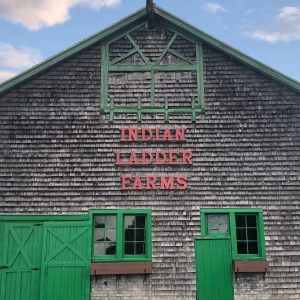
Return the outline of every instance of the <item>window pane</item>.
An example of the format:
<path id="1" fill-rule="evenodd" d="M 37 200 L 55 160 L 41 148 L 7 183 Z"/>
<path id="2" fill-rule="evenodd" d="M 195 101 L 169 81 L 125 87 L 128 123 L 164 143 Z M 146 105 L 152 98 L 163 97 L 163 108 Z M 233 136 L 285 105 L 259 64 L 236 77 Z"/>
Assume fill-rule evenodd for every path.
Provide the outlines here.
<path id="1" fill-rule="evenodd" d="M 116 243 L 105 243 L 105 254 L 108 255 L 115 255 L 116 253 Z"/>
<path id="2" fill-rule="evenodd" d="M 144 216 L 136 216 L 136 228 L 145 228 L 145 223 L 146 217 Z"/>
<path id="3" fill-rule="evenodd" d="M 105 241 L 105 231 L 104 229 L 100 229 L 96 228 L 94 231 L 94 241 Z"/>
<path id="4" fill-rule="evenodd" d="M 103 243 L 95 243 L 94 246 L 94 255 L 105 255 L 105 243 L 101 242 Z"/>
<path id="5" fill-rule="evenodd" d="M 135 254 L 134 251 L 134 242 L 125 242 L 125 246 L 124 253 L 128 255 L 132 255 Z"/>
<path id="6" fill-rule="evenodd" d="M 236 233 L 237 231 L 237 240 L 247 240 L 246 231 L 246 229 L 241 229 L 237 228 Z"/>
<path id="7" fill-rule="evenodd" d="M 228 233 L 229 231 L 229 218 L 228 214 L 210 214 L 207 216 L 208 226 L 208 233 L 212 234 L 223 233 Z"/>
<path id="8" fill-rule="evenodd" d="M 248 240 L 251 240 L 256 241 L 257 239 L 257 229 L 255 228 L 248 228 L 247 230 Z"/>
<path id="9" fill-rule="evenodd" d="M 137 227 L 135 225 L 135 216 L 125 216 L 124 219 L 124 226 L 125 230 L 127 228 L 133 228 Z"/>
<path id="10" fill-rule="evenodd" d="M 145 254 L 145 243 L 138 242 L 137 244 L 136 242 L 136 254 Z"/>
<path id="11" fill-rule="evenodd" d="M 126 229 L 125 232 L 125 241 L 134 241 L 135 239 L 135 230 L 133 229 Z"/>
<path id="12" fill-rule="evenodd" d="M 106 230 L 106 241 L 111 241 L 115 242 L 116 240 L 116 230 L 114 229 L 110 229 Z"/>
<path id="13" fill-rule="evenodd" d="M 238 254 L 247 254 L 247 242 L 237 242 L 237 250 Z"/>
<path id="14" fill-rule="evenodd" d="M 95 216 L 94 219 L 95 224 L 95 228 L 105 228 L 105 215 L 97 215 L 99 216 Z"/>
<path id="15" fill-rule="evenodd" d="M 248 245 L 249 254 L 258 254 L 258 246 L 257 242 L 249 242 Z"/>
<path id="16" fill-rule="evenodd" d="M 116 216 L 114 215 L 107 215 L 106 218 L 106 228 L 116 228 Z"/>
<path id="17" fill-rule="evenodd" d="M 246 216 L 247 218 L 247 227 L 255 227 L 257 226 L 256 221 L 256 215 L 248 215 Z"/>
<path id="18" fill-rule="evenodd" d="M 245 215 L 236 215 L 236 227 L 246 227 Z"/>
<path id="19" fill-rule="evenodd" d="M 143 229 L 137 229 L 136 232 L 136 241 L 145 241 L 145 230 Z"/>

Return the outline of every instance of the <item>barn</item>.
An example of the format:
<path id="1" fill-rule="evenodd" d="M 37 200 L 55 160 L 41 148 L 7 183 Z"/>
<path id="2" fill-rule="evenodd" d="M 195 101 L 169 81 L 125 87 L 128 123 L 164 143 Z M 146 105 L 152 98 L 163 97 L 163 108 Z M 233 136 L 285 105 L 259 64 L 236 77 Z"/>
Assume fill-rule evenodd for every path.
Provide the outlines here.
<path id="1" fill-rule="evenodd" d="M 2 84 L 0 90 L 0 300 L 184 300 L 285 300 L 300 299 L 300 121 L 300 84 L 205 33 L 148 1 L 148 6 L 113 25 Z"/>

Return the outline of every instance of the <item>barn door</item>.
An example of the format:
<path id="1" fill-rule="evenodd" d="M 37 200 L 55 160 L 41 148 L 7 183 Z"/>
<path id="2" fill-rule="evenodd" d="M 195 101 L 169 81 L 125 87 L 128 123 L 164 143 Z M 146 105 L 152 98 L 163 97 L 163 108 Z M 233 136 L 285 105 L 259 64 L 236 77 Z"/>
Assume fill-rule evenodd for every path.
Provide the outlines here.
<path id="1" fill-rule="evenodd" d="M 231 251 L 229 239 L 195 239 L 196 263 L 197 296 L 197 300 L 234 300 L 233 286 L 232 265 Z"/>
<path id="2" fill-rule="evenodd" d="M 41 224 L 29 223 L 1 223 L 1 240 L 3 243 L 1 250 L 0 271 L 0 300 L 39 300 L 40 280 L 41 249 L 42 247 L 42 229 Z"/>
<path id="3" fill-rule="evenodd" d="M 41 292 L 41 300 L 89 300 L 90 288 L 90 271 L 91 245 L 91 236 L 90 225 L 86 222 L 50 222 L 45 224 L 44 229 L 44 237 L 42 269 Z"/>

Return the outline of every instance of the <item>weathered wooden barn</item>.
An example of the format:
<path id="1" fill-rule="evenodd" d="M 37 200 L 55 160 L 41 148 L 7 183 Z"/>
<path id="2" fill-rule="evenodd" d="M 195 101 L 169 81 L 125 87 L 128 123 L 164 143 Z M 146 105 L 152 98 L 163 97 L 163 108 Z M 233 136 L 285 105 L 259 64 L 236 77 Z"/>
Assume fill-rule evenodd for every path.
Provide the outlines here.
<path id="1" fill-rule="evenodd" d="M 300 84 L 195 28 L 152 4 L 1 85 L 0 94 L 0 300 L 102 300 L 106 299 L 157 300 L 267 300 L 285 300 L 300 299 L 300 172 Z"/>

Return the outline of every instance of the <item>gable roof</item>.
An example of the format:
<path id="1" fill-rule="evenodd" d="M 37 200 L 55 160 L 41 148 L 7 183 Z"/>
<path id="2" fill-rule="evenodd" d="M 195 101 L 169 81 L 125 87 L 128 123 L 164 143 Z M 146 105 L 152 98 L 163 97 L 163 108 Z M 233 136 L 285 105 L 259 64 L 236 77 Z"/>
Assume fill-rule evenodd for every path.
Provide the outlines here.
<path id="1" fill-rule="evenodd" d="M 55 65 L 69 58 L 87 48 L 107 38 L 115 32 L 122 29 L 122 30 L 144 21 L 147 19 L 147 10 L 144 8 L 112 25 L 100 32 L 95 34 L 50 58 L 20 74 L 6 81 L 0 85 L 0 95 L 6 92 L 41 73 L 49 69 Z M 269 77 L 298 92 L 300 92 L 300 82 L 289 77 L 256 60 L 223 42 L 220 41 L 200 30 L 190 25 L 184 21 L 156 6 L 155 5 L 154 10 L 156 18 L 170 24 L 180 30 L 183 30 L 195 38 L 198 38 L 202 40 L 213 47 L 234 58 Z"/>

